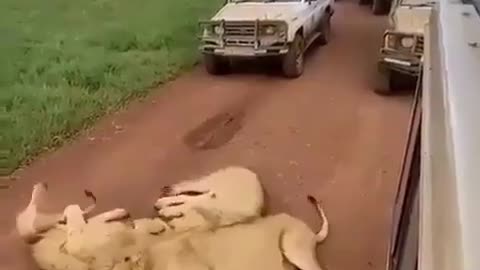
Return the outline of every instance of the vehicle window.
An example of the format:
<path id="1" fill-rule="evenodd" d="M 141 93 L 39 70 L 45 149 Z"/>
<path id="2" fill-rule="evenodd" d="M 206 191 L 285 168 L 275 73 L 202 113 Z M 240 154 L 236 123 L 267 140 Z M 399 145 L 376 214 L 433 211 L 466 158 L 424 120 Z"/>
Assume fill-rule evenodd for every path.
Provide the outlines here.
<path id="1" fill-rule="evenodd" d="M 480 0 L 462 0 L 461 2 L 464 4 L 469 4 L 474 6 L 478 14 L 480 15 Z"/>

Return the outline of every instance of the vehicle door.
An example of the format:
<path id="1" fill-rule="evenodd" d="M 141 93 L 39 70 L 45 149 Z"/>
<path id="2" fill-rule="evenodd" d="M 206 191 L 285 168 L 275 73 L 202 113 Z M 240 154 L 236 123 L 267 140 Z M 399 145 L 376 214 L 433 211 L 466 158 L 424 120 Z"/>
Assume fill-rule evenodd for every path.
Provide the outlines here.
<path id="1" fill-rule="evenodd" d="M 422 103 L 422 89 L 422 71 L 417 82 L 417 87 L 411 113 L 407 140 L 402 161 L 402 166 L 401 173 L 397 189 L 393 213 L 393 221 L 388 250 L 389 249 L 387 261 L 387 270 L 416 270 L 418 246 L 418 194 L 418 189 L 420 177 L 420 147 Z"/>
<path id="2" fill-rule="evenodd" d="M 317 24 L 320 18 L 319 16 L 321 12 L 320 13 L 319 8 L 322 6 L 319 4 L 325 0 L 303 0 L 302 2 L 304 13 L 303 13 L 305 17 L 304 30 L 305 37 L 308 39 L 314 32 Z"/>
<path id="3" fill-rule="evenodd" d="M 304 0 L 304 5 L 306 5 L 307 15 L 308 18 L 305 24 L 304 28 L 307 35 L 310 36 L 316 32 L 317 28 L 320 24 L 322 21 L 324 15 L 327 15 L 325 11 L 328 5 L 329 0 Z"/>

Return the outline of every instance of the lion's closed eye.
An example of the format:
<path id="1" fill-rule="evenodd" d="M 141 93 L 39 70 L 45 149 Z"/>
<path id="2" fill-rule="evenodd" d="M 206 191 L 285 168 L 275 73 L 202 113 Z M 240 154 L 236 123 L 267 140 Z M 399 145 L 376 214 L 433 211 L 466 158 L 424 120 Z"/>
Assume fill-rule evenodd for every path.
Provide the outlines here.
<path id="1" fill-rule="evenodd" d="M 171 207 L 183 205 L 185 203 L 183 202 L 174 202 L 167 205 L 167 206 Z"/>
<path id="2" fill-rule="evenodd" d="M 149 232 L 149 234 L 154 235 L 156 236 L 161 234 L 162 233 L 166 231 L 166 230 L 167 229 L 163 228 L 156 231 L 153 231 Z"/>
<path id="3" fill-rule="evenodd" d="M 210 191 L 196 191 L 190 190 L 192 191 L 183 191 L 178 193 L 178 195 L 195 196 L 199 196 L 207 193 Z"/>

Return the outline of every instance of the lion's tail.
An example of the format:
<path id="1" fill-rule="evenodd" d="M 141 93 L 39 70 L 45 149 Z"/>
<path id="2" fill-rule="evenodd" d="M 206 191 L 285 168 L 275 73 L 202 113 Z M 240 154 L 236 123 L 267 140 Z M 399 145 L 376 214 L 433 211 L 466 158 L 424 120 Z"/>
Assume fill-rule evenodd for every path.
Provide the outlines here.
<path id="1" fill-rule="evenodd" d="M 318 243 L 323 242 L 328 235 L 329 229 L 329 223 L 324 211 L 320 204 L 316 198 L 310 195 L 306 197 L 309 201 L 309 202 L 313 204 L 315 208 L 322 220 L 322 226 L 316 235 L 316 239 Z"/>

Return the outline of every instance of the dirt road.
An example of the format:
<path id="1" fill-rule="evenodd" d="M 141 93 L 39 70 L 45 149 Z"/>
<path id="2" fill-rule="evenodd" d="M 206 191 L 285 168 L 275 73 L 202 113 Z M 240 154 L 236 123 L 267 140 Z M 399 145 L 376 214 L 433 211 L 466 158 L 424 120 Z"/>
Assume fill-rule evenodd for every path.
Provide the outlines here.
<path id="1" fill-rule="evenodd" d="M 305 198 L 307 193 L 322 199 L 331 223 L 331 233 L 325 244 L 319 248 L 319 258 L 326 269 L 337 270 L 383 269 L 385 258 L 390 215 L 404 143 L 409 113 L 410 96 L 381 98 L 371 91 L 370 78 L 375 71 L 375 57 L 386 18 L 374 17 L 354 3 L 338 2 L 333 22 L 334 37 L 328 46 L 313 49 L 309 56 L 304 76 L 296 80 L 281 79 L 277 75 L 237 73 L 223 77 L 207 76 L 201 67 L 165 86 L 143 102 L 133 104 L 128 110 L 106 118 L 93 130 L 72 144 L 42 158 L 17 174 L 18 179 L 9 190 L 0 190 L 0 204 L 2 211 L 0 218 L 0 269 L 35 269 L 13 233 L 14 213 L 28 202 L 33 182 L 43 180 L 50 184 L 54 208 L 59 209 L 68 202 L 86 202 L 81 193 L 83 188 L 89 188 L 98 195 L 100 210 L 116 207 L 126 207 L 135 215 L 153 214 L 151 206 L 163 185 L 197 176 L 231 164 L 245 165 L 259 173 L 268 194 L 268 204 L 272 212 L 285 211 L 305 220 L 315 228 L 319 226 L 319 221 Z M 186 142 L 199 143 L 195 136 L 206 133 L 200 127 L 206 119 L 223 113 L 232 113 L 231 119 L 221 119 L 213 125 L 218 129 L 210 135 L 214 149 L 203 150 L 191 148 Z M 221 139 L 230 134 L 234 137 L 229 141 Z"/>

